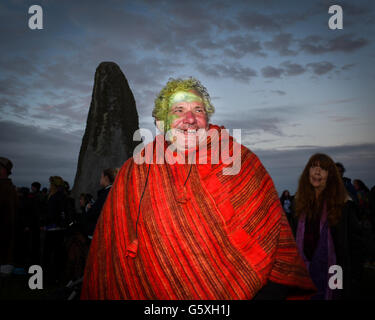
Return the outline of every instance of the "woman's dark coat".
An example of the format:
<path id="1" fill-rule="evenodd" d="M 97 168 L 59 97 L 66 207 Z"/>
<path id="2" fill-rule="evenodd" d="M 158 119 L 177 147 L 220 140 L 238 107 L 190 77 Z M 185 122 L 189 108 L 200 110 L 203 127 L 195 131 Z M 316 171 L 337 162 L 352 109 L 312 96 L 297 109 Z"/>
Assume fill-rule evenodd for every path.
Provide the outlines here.
<path id="1" fill-rule="evenodd" d="M 343 273 L 343 290 L 336 289 L 335 296 L 340 299 L 351 299 L 360 298 L 360 288 L 365 252 L 365 240 L 357 219 L 357 205 L 352 201 L 347 201 L 342 210 L 342 216 L 338 223 L 334 226 L 330 227 L 332 237 L 334 244 L 336 256 L 336 264 L 342 267 Z M 291 216 L 290 223 L 295 238 L 298 224 L 298 219 L 293 212 Z"/>

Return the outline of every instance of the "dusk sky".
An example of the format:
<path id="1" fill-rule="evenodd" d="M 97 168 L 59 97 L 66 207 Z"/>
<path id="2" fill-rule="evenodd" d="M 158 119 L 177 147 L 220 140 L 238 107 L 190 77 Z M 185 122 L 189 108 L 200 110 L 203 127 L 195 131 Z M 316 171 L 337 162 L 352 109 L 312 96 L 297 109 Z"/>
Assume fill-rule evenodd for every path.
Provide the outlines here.
<path id="1" fill-rule="evenodd" d="M 286 188 L 295 193 L 299 176 L 312 153 L 322 152 L 343 163 L 347 170 L 346 175 L 352 179 L 359 178 L 370 188 L 375 184 L 375 67 L 375 1 L 326 1 L 322 0 L 300 1 L 274 0 L 208 1 L 35 1 L 7 0 L 0 2 L 0 155 L 10 158 L 14 165 L 12 180 L 15 185 L 29 187 L 32 182 L 37 180 L 47 187 L 49 175 L 60 175 L 73 186 L 79 152 L 91 99 L 95 71 L 100 62 L 111 61 L 117 63 L 125 75 L 136 100 L 140 127 L 154 130 L 152 114 L 154 99 L 170 77 L 196 77 L 207 88 L 216 111 L 210 122 L 232 129 L 242 129 L 242 143 L 258 155 L 273 179 L 279 194 Z M 43 30 L 32 30 L 28 27 L 29 7 L 36 4 L 43 8 Z M 343 8 L 343 29 L 330 30 L 328 9 L 333 3 Z"/>

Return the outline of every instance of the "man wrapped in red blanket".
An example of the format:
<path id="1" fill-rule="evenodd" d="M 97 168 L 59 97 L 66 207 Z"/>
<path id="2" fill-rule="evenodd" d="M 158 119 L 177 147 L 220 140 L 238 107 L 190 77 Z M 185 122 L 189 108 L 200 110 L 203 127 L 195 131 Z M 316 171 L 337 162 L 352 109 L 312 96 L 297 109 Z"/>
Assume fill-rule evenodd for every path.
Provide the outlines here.
<path id="1" fill-rule="evenodd" d="M 86 265 L 81 299 L 218 299 L 222 300 L 264 298 L 270 299 L 293 298 L 307 298 L 316 290 L 298 252 L 296 244 L 273 183 L 269 175 L 255 154 L 232 138 L 225 129 L 208 123 L 210 115 L 214 112 L 208 93 L 198 80 L 192 78 L 185 80 L 170 80 L 155 101 L 153 115 L 162 134 L 157 136 L 153 142 L 123 164 L 104 206 L 95 231 Z"/>

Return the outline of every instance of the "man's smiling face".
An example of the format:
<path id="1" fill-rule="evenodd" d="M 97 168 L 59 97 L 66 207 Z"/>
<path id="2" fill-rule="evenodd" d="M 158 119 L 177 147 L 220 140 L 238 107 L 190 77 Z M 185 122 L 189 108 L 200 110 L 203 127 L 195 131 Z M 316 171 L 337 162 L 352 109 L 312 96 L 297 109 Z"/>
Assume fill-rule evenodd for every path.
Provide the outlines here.
<path id="1" fill-rule="evenodd" d="M 181 151 L 196 148 L 197 144 L 205 137 L 205 132 L 208 126 L 207 115 L 202 98 L 195 92 L 185 91 L 178 91 L 170 97 L 170 114 L 173 118 L 171 125 L 171 130 L 174 137 L 175 137 L 173 142 L 179 151 Z"/>

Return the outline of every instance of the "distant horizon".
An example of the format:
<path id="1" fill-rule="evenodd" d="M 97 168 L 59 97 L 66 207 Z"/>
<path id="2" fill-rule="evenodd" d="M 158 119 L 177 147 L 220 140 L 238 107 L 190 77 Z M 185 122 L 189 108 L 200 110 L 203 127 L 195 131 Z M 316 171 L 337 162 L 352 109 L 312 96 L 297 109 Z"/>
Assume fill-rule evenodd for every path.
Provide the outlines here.
<path id="1" fill-rule="evenodd" d="M 248 148 L 257 155 L 269 173 L 275 185 L 277 191 L 280 197 L 284 190 L 288 190 L 291 194 L 295 194 L 298 186 L 298 180 L 310 156 L 315 153 L 320 152 L 328 154 L 336 162 L 343 162 L 336 159 L 343 159 L 345 155 L 342 150 L 325 150 L 320 148 L 312 149 L 304 147 L 300 150 L 296 150 L 300 154 L 296 155 L 295 149 L 279 151 L 272 151 L 259 149 L 253 150 Z M 281 179 L 274 178 L 272 172 L 275 171 L 280 173 L 281 169 L 272 167 L 273 160 L 277 157 L 278 152 L 283 157 L 280 157 L 280 165 L 281 167 L 287 162 L 294 158 L 301 158 L 306 154 L 306 162 L 297 164 L 300 168 L 300 172 L 297 175 L 290 177 L 289 181 L 294 179 L 294 183 L 290 183 L 289 187 L 283 186 L 280 182 Z M 36 181 L 40 182 L 43 186 L 40 188 L 49 187 L 48 177 L 52 175 L 62 176 L 63 179 L 69 183 L 71 190 L 74 184 L 73 184 L 76 172 L 72 173 L 69 175 L 65 174 L 64 176 L 57 173 L 49 174 L 44 179 L 30 179 L 29 182 L 22 181 L 22 179 L 17 173 L 17 167 L 14 165 L 13 173 L 10 177 L 16 187 L 25 187 L 30 188 L 32 183 Z M 368 183 L 371 177 L 366 177 L 363 172 L 360 173 L 360 177 L 355 176 L 351 176 L 351 171 L 356 172 L 356 166 L 352 162 L 349 168 L 343 163 L 346 169 L 344 176 L 350 178 L 353 183 L 354 179 L 361 179 L 370 190 L 375 184 Z M 332 153 L 337 154 L 337 158 L 332 157 Z M 97 190 L 101 189 L 98 180 L 98 186 Z M 288 158 L 288 152 L 292 153 Z M 78 152 L 76 164 L 78 163 Z M 54 172 L 51 168 L 49 172 Z M 15 180 L 12 176 L 16 176 Z M 156 127 L 154 132 L 157 132 Z"/>

